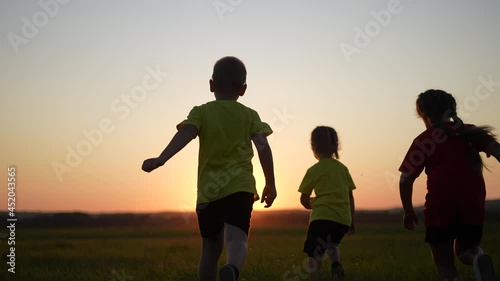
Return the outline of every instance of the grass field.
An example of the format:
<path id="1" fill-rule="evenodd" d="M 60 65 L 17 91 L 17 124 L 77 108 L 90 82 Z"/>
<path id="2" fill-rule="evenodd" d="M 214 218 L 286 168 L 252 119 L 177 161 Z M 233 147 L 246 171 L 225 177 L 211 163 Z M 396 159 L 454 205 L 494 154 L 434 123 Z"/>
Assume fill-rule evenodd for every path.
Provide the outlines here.
<path id="1" fill-rule="evenodd" d="M 18 229 L 16 239 L 16 274 L 7 273 L 7 245 L 4 239 L 0 242 L 2 262 L 0 280 L 45 281 L 86 281 L 197 280 L 197 266 L 200 249 L 200 239 L 196 230 L 133 229 Z M 435 274 L 428 247 L 423 241 L 423 227 L 412 233 L 404 231 L 400 225 L 359 225 L 356 234 L 345 238 L 340 247 L 342 261 L 346 271 L 347 280 L 365 280 L 369 281 L 388 280 L 436 280 Z M 300 228 L 274 229 L 252 229 L 249 245 L 249 255 L 239 280 L 281 280 L 293 281 L 308 280 L 304 267 L 305 255 L 301 252 L 305 233 L 305 226 Z M 494 259 L 497 272 L 500 272 L 500 224 L 487 224 L 482 245 Z M 463 280 L 474 280 L 472 268 L 459 265 Z M 328 280 L 329 272 L 324 262 L 326 273 L 324 280 Z M 5 231 L 0 232 L 5 238 Z"/>

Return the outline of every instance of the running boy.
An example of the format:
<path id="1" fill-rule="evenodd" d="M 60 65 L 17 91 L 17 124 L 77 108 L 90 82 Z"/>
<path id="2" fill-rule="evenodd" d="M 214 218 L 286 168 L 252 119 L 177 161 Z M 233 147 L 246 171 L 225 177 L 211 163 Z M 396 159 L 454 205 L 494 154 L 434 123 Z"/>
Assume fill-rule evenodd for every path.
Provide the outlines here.
<path id="1" fill-rule="evenodd" d="M 159 157 L 145 160 L 142 169 L 148 173 L 161 166 L 198 135 L 200 140 L 197 192 L 197 205 L 196 209 L 203 246 L 199 266 L 199 277 L 201 281 L 216 281 L 217 265 L 225 242 L 226 248 L 227 264 L 219 270 L 220 281 L 233 281 L 237 280 L 247 255 L 247 242 L 251 215 L 254 201 L 259 199 L 256 190 L 251 161 L 253 154 L 251 140 L 255 144 L 264 173 L 266 181 L 262 194 L 261 202 L 266 202 L 266 208 L 271 206 L 277 195 L 275 184 L 272 153 L 266 138 L 272 131 L 268 124 L 262 122 L 257 112 L 237 102 L 238 98 L 244 95 L 247 88 L 246 81 L 246 68 L 242 61 L 234 57 L 224 57 L 214 64 L 212 78 L 209 82 L 210 90 L 215 96 L 215 100 L 193 108 L 186 119 L 177 126 L 178 131 Z"/>
<path id="2" fill-rule="evenodd" d="M 307 235 L 303 250 L 308 256 L 308 267 L 311 280 L 319 280 L 321 264 L 325 251 L 330 259 L 333 276 L 340 280 L 344 280 L 344 270 L 341 264 L 338 246 L 342 238 L 347 232 L 354 233 L 354 215 L 355 209 L 352 191 L 356 188 L 347 167 L 337 160 L 339 147 L 337 132 L 331 127 L 320 126 L 315 128 L 311 135 L 311 145 L 313 153 L 318 162 L 307 170 L 298 191 L 301 193 L 300 202 L 307 209 L 312 209 Z M 316 198 L 311 197 L 312 191 L 315 192 Z"/>
<path id="3" fill-rule="evenodd" d="M 479 127 L 463 124 L 456 111 L 456 102 L 452 95 L 441 90 L 429 90 L 420 94 L 416 102 L 417 113 L 422 119 L 427 129 L 414 140 L 399 170 L 402 174 L 400 180 L 400 193 L 404 211 L 404 227 L 410 231 L 418 221 L 412 205 L 413 183 L 425 168 L 427 176 L 427 192 L 424 212 L 426 230 L 425 241 L 430 244 L 433 258 L 440 280 L 456 281 L 460 279 L 454 263 L 454 252 L 462 263 L 473 266 L 478 280 L 497 281 L 491 258 L 479 247 L 483 232 L 485 197 L 485 184 L 482 173 L 483 164 L 479 152 L 486 152 L 488 156 L 492 155 L 500 162 L 500 145 L 492 133 L 490 127 Z"/>

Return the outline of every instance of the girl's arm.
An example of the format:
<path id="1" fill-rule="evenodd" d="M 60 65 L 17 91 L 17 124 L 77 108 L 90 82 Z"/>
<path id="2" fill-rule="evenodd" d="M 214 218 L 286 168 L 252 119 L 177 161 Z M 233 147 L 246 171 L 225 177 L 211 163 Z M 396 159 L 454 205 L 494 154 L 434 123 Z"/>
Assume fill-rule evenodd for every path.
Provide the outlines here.
<path id="1" fill-rule="evenodd" d="M 400 197 L 402 202 L 404 213 L 404 225 L 406 229 L 410 230 L 414 230 L 414 224 L 418 224 L 418 219 L 413 206 L 412 201 L 413 185 L 416 178 L 406 173 L 402 173 L 400 179 Z"/>
<path id="2" fill-rule="evenodd" d="M 311 201 L 312 199 L 310 195 L 304 194 L 302 192 L 300 199 L 301 204 L 307 209 L 312 209 Z"/>
<path id="3" fill-rule="evenodd" d="M 353 194 L 351 190 L 349 193 L 350 204 L 351 218 L 351 224 L 349 232 L 349 234 L 354 234 L 355 230 L 355 204 Z"/>
<path id="4" fill-rule="evenodd" d="M 493 155 L 500 163 L 500 143 L 496 142 L 497 141 L 493 141 L 491 142 L 490 142 L 485 151 L 488 155 Z"/>

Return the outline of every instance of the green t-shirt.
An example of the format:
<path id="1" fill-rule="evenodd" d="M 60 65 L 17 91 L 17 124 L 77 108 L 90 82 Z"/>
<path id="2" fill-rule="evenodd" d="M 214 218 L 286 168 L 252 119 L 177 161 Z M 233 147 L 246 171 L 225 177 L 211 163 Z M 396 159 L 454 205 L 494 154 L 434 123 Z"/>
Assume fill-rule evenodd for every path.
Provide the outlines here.
<path id="1" fill-rule="evenodd" d="M 322 159 L 317 163 L 307 170 L 306 174 L 303 179 L 298 191 L 307 195 L 311 195 L 313 190 L 316 196 L 312 203 L 312 211 L 310 221 L 319 220 L 331 220 L 345 225 L 350 226 L 352 221 L 350 209 L 350 204 L 349 193 L 356 188 L 351 176 L 346 166 L 337 160 L 332 158 Z"/>
<path id="2" fill-rule="evenodd" d="M 270 135 L 272 131 L 269 125 L 261 121 L 257 112 L 233 100 L 215 100 L 193 108 L 186 119 L 176 126 L 179 130 L 183 125 L 190 124 L 196 126 L 200 142 L 198 170 L 197 195 L 197 203 L 205 203 L 217 200 L 237 192 L 244 192 L 257 193 L 251 160 L 253 156 L 251 137 L 257 134 Z"/>

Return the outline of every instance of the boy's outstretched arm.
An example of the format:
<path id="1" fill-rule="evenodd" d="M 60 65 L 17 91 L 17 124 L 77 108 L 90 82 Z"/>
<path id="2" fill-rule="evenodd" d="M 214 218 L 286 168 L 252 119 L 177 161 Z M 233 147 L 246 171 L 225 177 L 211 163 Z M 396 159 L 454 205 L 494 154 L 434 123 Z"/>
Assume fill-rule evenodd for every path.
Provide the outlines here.
<path id="1" fill-rule="evenodd" d="M 266 202 L 265 208 L 271 207 L 277 195 L 275 184 L 275 177 L 274 173 L 272 152 L 266 137 L 264 134 L 257 134 L 252 136 L 252 140 L 257 149 L 260 161 L 266 181 L 261 198 L 261 203 Z"/>
<path id="2" fill-rule="evenodd" d="M 500 162 L 500 143 L 497 142 L 497 141 L 494 141 L 490 142 L 486 149 L 486 152 L 488 155 L 489 158 L 489 155 L 493 155 L 497 160 L 498 161 Z"/>
<path id="3" fill-rule="evenodd" d="M 196 138 L 198 132 L 196 126 L 188 124 L 179 129 L 170 142 L 160 155 L 159 157 L 155 158 L 146 159 L 143 163 L 142 170 L 148 173 L 163 165 L 173 156 L 188 144 L 192 139 Z"/>
<path id="4" fill-rule="evenodd" d="M 400 179 L 400 197 L 402 202 L 404 213 L 404 224 L 405 228 L 409 230 L 413 230 L 415 224 L 418 224 L 418 219 L 413 207 L 412 201 L 413 185 L 416 178 L 415 177 L 405 173 L 402 173 Z"/>

